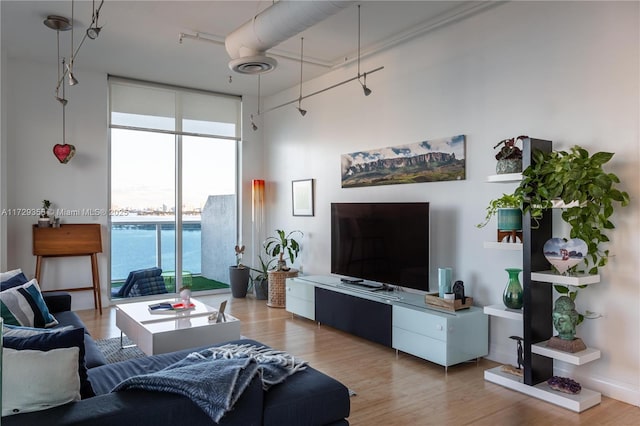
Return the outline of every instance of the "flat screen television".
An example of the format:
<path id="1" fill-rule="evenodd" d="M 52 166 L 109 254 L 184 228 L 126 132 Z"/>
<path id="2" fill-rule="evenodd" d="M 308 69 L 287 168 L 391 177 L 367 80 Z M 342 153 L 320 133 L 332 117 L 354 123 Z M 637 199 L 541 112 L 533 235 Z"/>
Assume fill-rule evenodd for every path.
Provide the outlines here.
<path id="1" fill-rule="evenodd" d="M 331 203 L 331 273 L 351 278 L 427 291 L 429 290 L 429 202 L 424 202 L 383 203 Z"/>

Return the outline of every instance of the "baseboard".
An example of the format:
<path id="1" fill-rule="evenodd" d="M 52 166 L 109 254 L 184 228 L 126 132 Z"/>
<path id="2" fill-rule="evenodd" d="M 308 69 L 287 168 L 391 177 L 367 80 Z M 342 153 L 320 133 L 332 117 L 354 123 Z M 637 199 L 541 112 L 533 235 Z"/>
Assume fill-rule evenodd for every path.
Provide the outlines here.
<path id="1" fill-rule="evenodd" d="M 630 384 L 614 381 L 610 379 L 592 375 L 582 375 L 578 372 L 556 366 L 553 373 L 560 376 L 571 377 L 583 386 L 598 391 L 604 396 L 614 399 L 636 406 L 640 406 L 640 390 L 637 388 L 633 388 Z"/>

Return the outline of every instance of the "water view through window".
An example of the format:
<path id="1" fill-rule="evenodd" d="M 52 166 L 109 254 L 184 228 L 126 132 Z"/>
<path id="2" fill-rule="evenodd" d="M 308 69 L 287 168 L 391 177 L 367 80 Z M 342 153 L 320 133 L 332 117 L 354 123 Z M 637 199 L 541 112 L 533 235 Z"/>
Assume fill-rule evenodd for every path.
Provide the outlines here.
<path id="1" fill-rule="evenodd" d="M 231 122 L 235 113 L 234 108 L 239 109 L 239 100 L 224 98 L 217 105 L 215 96 L 154 87 L 139 87 L 132 84 L 111 83 L 110 143 L 111 217 L 111 273 L 112 295 L 116 297 L 142 296 L 179 290 L 176 284 L 192 284 L 194 291 L 224 287 L 228 281 L 228 266 L 233 262 L 221 253 L 228 253 L 232 259 L 236 235 L 236 174 L 237 123 Z M 161 276 L 155 275 L 151 286 L 128 294 L 117 294 L 132 271 L 149 270 L 159 273 L 154 268 L 161 268 Z M 176 248 L 180 243 L 183 250 L 177 255 Z"/>

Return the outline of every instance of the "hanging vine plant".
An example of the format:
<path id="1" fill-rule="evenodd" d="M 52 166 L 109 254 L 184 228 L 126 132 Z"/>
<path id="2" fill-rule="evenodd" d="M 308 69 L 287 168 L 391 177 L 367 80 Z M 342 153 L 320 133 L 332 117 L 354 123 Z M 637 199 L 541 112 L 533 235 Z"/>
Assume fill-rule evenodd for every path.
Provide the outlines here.
<path id="1" fill-rule="evenodd" d="M 562 211 L 562 219 L 570 225 L 570 238 L 579 238 L 587 243 L 588 253 L 584 261 L 589 273 L 594 274 L 608 262 L 609 250 L 603 248 L 601 244 L 608 242 L 607 232 L 616 227 L 610 219 L 616 205 L 625 206 L 629 203 L 629 194 L 616 188 L 620 181 L 617 175 L 604 171 L 602 166 L 611 160 L 614 154 L 607 152 L 598 152 L 592 155 L 580 146 L 574 146 L 568 151 L 554 151 L 547 153 L 537 150 L 532 153 L 532 164 L 523 171 L 523 179 L 514 194 L 527 201 L 522 208 L 524 212 L 529 212 L 534 221 L 542 217 L 544 210 L 551 208 L 556 200 L 561 200 L 567 205 L 573 205 Z M 568 293 L 566 287 L 558 291 Z"/>

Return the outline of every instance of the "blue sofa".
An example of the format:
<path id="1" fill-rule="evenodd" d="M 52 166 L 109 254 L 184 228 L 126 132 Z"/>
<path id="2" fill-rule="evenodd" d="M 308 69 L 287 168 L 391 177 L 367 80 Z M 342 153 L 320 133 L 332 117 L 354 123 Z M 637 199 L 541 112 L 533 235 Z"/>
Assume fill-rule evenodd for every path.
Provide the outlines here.
<path id="1" fill-rule="evenodd" d="M 89 380 L 96 396 L 42 411 L 20 414 L 2 418 L 2 426 L 50 425 L 93 426 L 132 425 L 141 426 L 184 425 L 195 426 L 216 424 L 199 407 L 186 397 L 176 394 L 135 390 L 110 393 L 116 384 L 131 376 L 158 371 L 181 359 L 198 348 L 108 364 L 90 335 L 85 332 L 85 355 Z M 255 378 L 237 401 L 236 406 L 220 420 L 219 425 L 264 425 L 277 426 L 300 425 L 347 425 L 350 406 L 348 390 L 342 383 L 310 367 L 286 378 L 286 381 L 264 392 L 260 379 Z M 45 295 L 45 301 L 61 326 L 70 325 L 85 327 L 78 316 L 70 310 L 71 297 L 66 292 Z M 263 345 L 253 340 L 243 339 L 231 343 L 248 343 Z"/>

